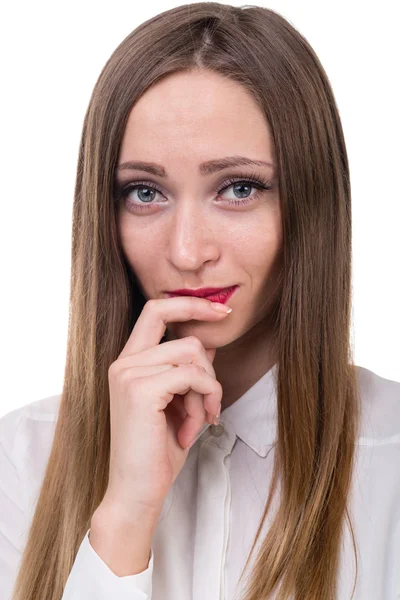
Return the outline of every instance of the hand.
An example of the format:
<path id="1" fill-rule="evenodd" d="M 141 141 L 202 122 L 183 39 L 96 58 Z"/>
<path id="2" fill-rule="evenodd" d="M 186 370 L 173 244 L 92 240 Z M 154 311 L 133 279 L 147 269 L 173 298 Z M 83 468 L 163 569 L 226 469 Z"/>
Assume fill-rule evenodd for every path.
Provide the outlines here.
<path id="1" fill-rule="evenodd" d="M 216 377 L 212 365 L 216 349 L 206 350 L 198 338 L 192 336 L 159 344 L 168 322 L 187 321 L 192 319 L 218 321 L 226 318 L 227 314 L 216 311 L 208 299 L 195 297 L 181 296 L 164 299 L 151 299 L 145 305 L 122 352 L 109 369 L 111 435 L 109 484 L 103 502 L 110 502 L 127 513 L 140 507 L 156 514 L 161 511 L 165 496 L 181 470 L 188 455 L 188 445 L 199 434 L 207 420 L 211 423 L 212 415 L 220 414 L 223 389 Z"/>

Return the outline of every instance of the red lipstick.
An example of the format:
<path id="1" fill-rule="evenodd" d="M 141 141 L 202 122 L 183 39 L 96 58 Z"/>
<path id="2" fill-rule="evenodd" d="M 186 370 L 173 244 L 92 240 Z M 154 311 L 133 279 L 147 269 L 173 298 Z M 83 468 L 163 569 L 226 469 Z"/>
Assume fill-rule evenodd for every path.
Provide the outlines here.
<path id="1" fill-rule="evenodd" d="M 196 290 L 186 289 L 181 289 L 175 290 L 171 292 L 167 292 L 169 297 L 180 296 L 192 296 L 203 297 L 211 301 L 215 302 L 226 303 L 239 286 L 235 285 L 227 288 L 200 288 Z"/>

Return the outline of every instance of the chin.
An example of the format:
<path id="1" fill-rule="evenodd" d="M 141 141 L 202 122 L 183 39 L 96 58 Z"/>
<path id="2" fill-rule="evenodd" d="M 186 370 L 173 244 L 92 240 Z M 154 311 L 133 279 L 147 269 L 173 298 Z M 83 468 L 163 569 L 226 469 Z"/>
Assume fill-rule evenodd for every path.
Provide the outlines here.
<path id="1" fill-rule="evenodd" d="M 195 320 L 190 321 L 182 322 L 175 322 L 173 325 L 173 332 L 169 327 L 169 339 L 180 339 L 191 336 L 197 337 L 201 342 L 205 348 L 221 348 L 235 341 L 236 336 L 232 336 L 232 332 L 227 329 L 223 332 L 220 327 L 210 327 L 214 324 L 218 326 L 224 322 L 202 322 Z"/>

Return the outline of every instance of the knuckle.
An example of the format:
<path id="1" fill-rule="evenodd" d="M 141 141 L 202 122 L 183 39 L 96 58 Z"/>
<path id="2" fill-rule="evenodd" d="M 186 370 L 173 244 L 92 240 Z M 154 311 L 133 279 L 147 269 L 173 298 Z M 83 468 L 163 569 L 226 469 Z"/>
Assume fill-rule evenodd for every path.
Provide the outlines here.
<path id="1" fill-rule="evenodd" d="M 198 356 L 202 353 L 203 349 L 203 345 L 199 338 L 195 336 L 189 336 L 189 338 L 188 339 L 191 351 L 192 352 L 197 356 Z"/>
<path id="2" fill-rule="evenodd" d="M 223 392 L 223 388 L 220 382 L 216 379 L 215 380 L 216 390 L 220 395 L 222 400 Z"/>
<path id="3" fill-rule="evenodd" d="M 132 369 L 127 368 L 122 370 L 121 371 L 119 375 L 119 381 L 122 383 L 128 383 L 133 379 L 132 374 Z"/>
<path id="4" fill-rule="evenodd" d="M 187 339 L 189 343 L 193 345 L 194 348 L 198 348 L 202 345 L 199 338 L 193 335 L 187 337 Z"/>
<path id="5" fill-rule="evenodd" d="M 112 362 L 108 369 L 108 378 L 113 377 L 116 375 L 118 367 L 117 362 L 118 361 L 113 361 L 115 362 Z"/>
<path id="6" fill-rule="evenodd" d="M 155 299 L 153 298 L 147 301 L 144 307 L 147 311 L 151 311 L 155 310 L 155 307 L 157 303 Z"/>

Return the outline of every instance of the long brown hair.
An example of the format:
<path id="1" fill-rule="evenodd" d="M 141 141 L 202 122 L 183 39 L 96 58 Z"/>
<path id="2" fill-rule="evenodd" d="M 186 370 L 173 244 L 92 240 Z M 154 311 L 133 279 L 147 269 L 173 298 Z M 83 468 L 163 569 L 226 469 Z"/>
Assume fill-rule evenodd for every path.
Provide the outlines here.
<path id="1" fill-rule="evenodd" d="M 114 172 L 126 123 L 133 105 L 151 85 L 173 72 L 209 69 L 242 84 L 256 98 L 269 124 L 276 153 L 283 231 L 282 292 L 277 313 L 278 351 L 277 396 L 278 423 L 273 482 L 252 550 L 251 557 L 280 477 L 280 505 L 275 518 L 259 550 L 244 600 L 265 600 L 278 592 L 278 599 L 334 600 L 345 514 L 351 524 L 347 504 L 359 424 L 360 398 L 350 338 L 351 320 L 351 198 L 348 160 L 340 118 L 328 77 L 310 44 L 286 19 L 273 10 L 257 6 L 235 7 L 210 1 L 179 6 L 150 18 L 129 34 L 115 50 L 97 79 L 85 117 L 79 151 L 73 210 L 72 264 L 68 343 L 63 388 L 53 443 L 14 590 L 14 600 L 59 600 L 84 535 L 90 527 L 91 516 L 103 498 L 108 484 L 110 436 L 108 369 L 122 349 L 146 301 L 125 261 L 117 233 L 114 194 Z M 351 527 L 354 551 L 357 556 L 354 534 Z"/>

